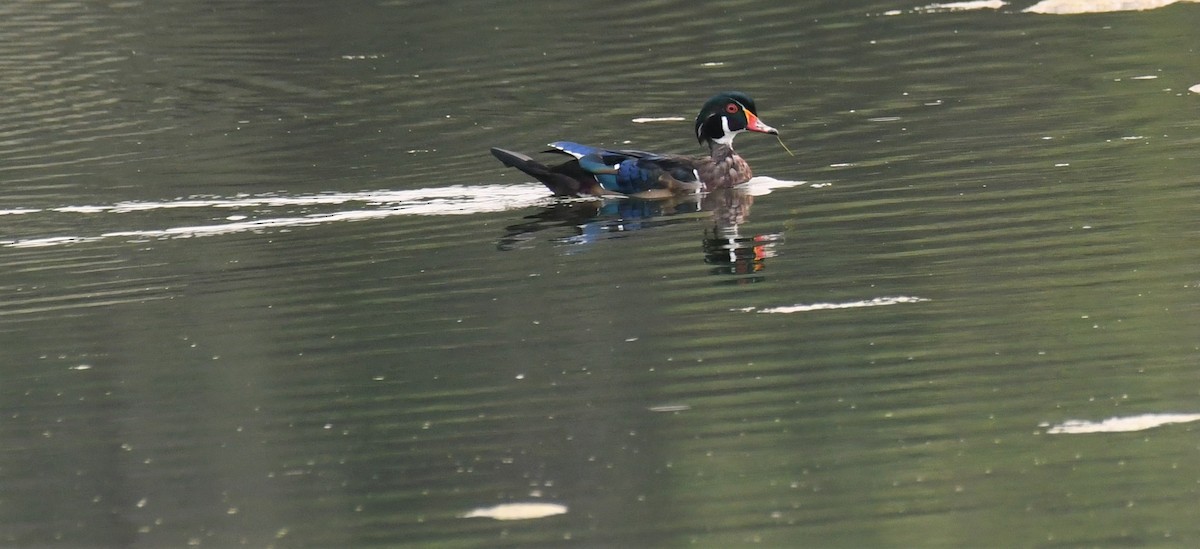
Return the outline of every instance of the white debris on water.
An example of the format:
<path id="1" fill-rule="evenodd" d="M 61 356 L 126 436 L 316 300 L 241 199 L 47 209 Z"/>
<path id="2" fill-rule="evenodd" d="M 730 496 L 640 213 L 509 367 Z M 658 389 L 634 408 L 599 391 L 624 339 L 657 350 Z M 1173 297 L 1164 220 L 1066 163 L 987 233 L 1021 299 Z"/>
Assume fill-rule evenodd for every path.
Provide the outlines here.
<path id="1" fill-rule="evenodd" d="M 1123 11 L 1140 11 L 1159 8 L 1179 2 L 1196 2 L 1200 0 L 1044 0 L 1022 11 L 1030 13 L 1066 15 L 1072 14 L 1103 13 Z"/>
<path id="2" fill-rule="evenodd" d="M 901 304 L 926 302 L 930 299 L 910 296 L 895 296 L 893 297 L 881 297 L 868 300 L 834 303 L 823 303 L 801 304 L 766 308 L 748 307 L 734 310 L 744 312 L 771 313 L 780 313 L 785 314 L 823 310 L 830 310 L 894 305 Z"/>
<path id="3" fill-rule="evenodd" d="M 1123 417 L 1113 417 L 1097 422 L 1082 420 L 1068 420 L 1052 426 L 1044 422 L 1040 427 L 1048 427 L 1046 433 L 1051 434 L 1076 434 L 1099 433 L 1129 432 L 1145 430 L 1169 424 L 1195 422 L 1200 420 L 1200 414 L 1147 414 Z"/>
<path id="4" fill-rule="evenodd" d="M 807 182 L 797 181 L 781 180 L 765 176 L 754 176 L 748 181 L 736 188 L 746 191 L 750 196 L 762 196 L 768 194 L 774 190 L 805 185 Z"/>
<path id="5" fill-rule="evenodd" d="M 931 3 L 923 6 L 912 8 L 908 10 L 895 9 L 882 12 L 882 16 L 895 16 L 902 15 L 906 13 L 934 13 L 956 11 L 965 11 L 1003 8 L 1008 2 L 1000 0 L 970 0 L 968 1 Z"/>
<path id="6" fill-rule="evenodd" d="M 641 117 L 632 119 L 632 122 L 637 123 L 669 122 L 682 121 L 686 121 L 685 117 L 671 116 L 669 117 Z"/>
<path id="7" fill-rule="evenodd" d="M 681 404 L 665 404 L 648 408 L 649 411 L 659 413 L 670 413 L 686 411 L 691 409 L 691 405 Z"/>
<path id="8" fill-rule="evenodd" d="M 497 520 L 523 520 L 541 518 L 568 513 L 568 506 L 552 503 L 535 503 L 525 502 L 523 503 L 511 503 L 482 508 L 477 508 L 462 515 L 461 518 L 491 518 Z"/>
<path id="9" fill-rule="evenodd" d="M 989 9 L 999 9 L 1007 5 L 1007 2 L 998 0 L 979 0 L 975 1 L 966 1 L 942 3 L 934 3 L 918 8 L 917 11 L 959 11 Z"/>
<path id="10" fill-rule="evenodd" d="M 543 185 L 529 183 L 514 185 L 457 185 L 444 187 L 390 191 L 336 192 L 299 195 L 242 195 L 231 197 L 212 197 L 157 201 L 128 201 L 105 205 L 85 205 L 65 206 L 40 210 L 6 210 L 12 215 L 28 215 L 41 212 L 64 213 L 82 215 L 119 214 L 186 209 L 242 210 L 253 209 L 257 217 L 252 219 L 242 213 L 225 215 L 226 223 L 172 226 L 155 229 L 114 230 L 97 234 L 35 237 L 12 240 L 0 240 L 0 246 L 18 248 L 44 247 L 97 241 L 116 238 L 128 240 L 186 238 L 376 219 L 405 215 L 429 216 L 460 215 L 505 211 L 537 205 L 551 198 Z M 262 210 L 273 208 L 302 208 L 345 204 L 362 204 L 349 210 L 293 216 L 272 216 Z"/>

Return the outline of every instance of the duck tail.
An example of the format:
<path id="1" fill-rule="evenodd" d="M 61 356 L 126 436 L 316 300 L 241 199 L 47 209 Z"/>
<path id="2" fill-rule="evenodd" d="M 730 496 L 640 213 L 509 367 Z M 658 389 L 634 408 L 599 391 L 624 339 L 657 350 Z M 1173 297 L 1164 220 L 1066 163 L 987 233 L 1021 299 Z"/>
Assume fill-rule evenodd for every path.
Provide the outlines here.
<path id="1" fill-rule="evenodd" d="M 581 185 L 579 181 L 562 173 L 557 172 L 524 154 L 499 148 L 493 147 L 490 152 L 504 164 L 509 167 L 515 168 L 533 177 L 548 187 L 555 195 L 572 196 L 580 194 Z"/>
<path id="2" fill-rule="evenodd" d="M 521 153 L 511 151 L 495 147 L 490 149 L 492 154 L 504 164 L 509 167 L 516 168 L 530 175 L 548 172 L 548 168 L 544 165 Z"/>

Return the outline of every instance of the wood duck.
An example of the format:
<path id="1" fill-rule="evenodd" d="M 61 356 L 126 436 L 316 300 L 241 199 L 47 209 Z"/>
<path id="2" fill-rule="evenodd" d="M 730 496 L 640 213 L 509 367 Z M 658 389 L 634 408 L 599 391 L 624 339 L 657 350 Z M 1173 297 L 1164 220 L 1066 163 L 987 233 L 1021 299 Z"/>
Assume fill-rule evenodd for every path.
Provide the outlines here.
<path id="1" fill-rule="evenodd" d="M 653 153 L 635 150 L 611 150 L 565 141 L 551 142 L 549 152 L 564 153 L 575 158 L 559 165 L 547 166 L 523 154 L 498 148 L 491 148 L 491 153 L 507 166 L 516 168 L 545 184 L 557 196 L 595 195 L 600 196 L 624 195 L 645 198 L 658 198 L 730 187 L 744 183 L 752 177 L 752 172 L 747 162 L 734 151 L 732 143 L 737 134 L 747 131 L 778 135 L 778 131 L 762 122 L 757 116 L 755 102 L 745 93 L 730 91 L 716 94 L 704 104 L 695 120 L 695 130 L 698 141 L 709 146 L 710 155 L 699 157 Z"/>

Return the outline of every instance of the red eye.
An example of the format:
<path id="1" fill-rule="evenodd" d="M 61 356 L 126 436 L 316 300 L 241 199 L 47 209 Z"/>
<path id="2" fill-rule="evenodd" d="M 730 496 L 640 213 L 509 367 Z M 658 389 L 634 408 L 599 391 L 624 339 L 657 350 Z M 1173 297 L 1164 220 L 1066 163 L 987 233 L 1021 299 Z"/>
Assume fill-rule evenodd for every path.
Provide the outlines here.
<path id="1" fill-rule="evenodd" d="M 737 104 L 733 103 L 729 103 L 725 108 L 726 112 L 730 114 L 734 114 L 738 112 L 739 108 Z"/>

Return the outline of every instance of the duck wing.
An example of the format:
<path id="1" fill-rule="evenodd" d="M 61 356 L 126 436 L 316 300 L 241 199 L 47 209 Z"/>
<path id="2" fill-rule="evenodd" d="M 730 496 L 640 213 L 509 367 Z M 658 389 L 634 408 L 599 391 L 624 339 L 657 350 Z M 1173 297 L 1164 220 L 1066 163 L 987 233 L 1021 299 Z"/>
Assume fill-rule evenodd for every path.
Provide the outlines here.
<path id="1" fill-rule="evenodd" d="M 704 188 L 697 176 L 698 160 L 690 157 L 624 149 L 616 150 L 599 148 L 572 142 L 560 141 L 549 144 L 552 152 L 560 152 L 574 157 L 583 170 L 594 175 L 596 179 L 605 190 L 628 195 L 653 197 L 664 195 L 698 192 Z"/>

